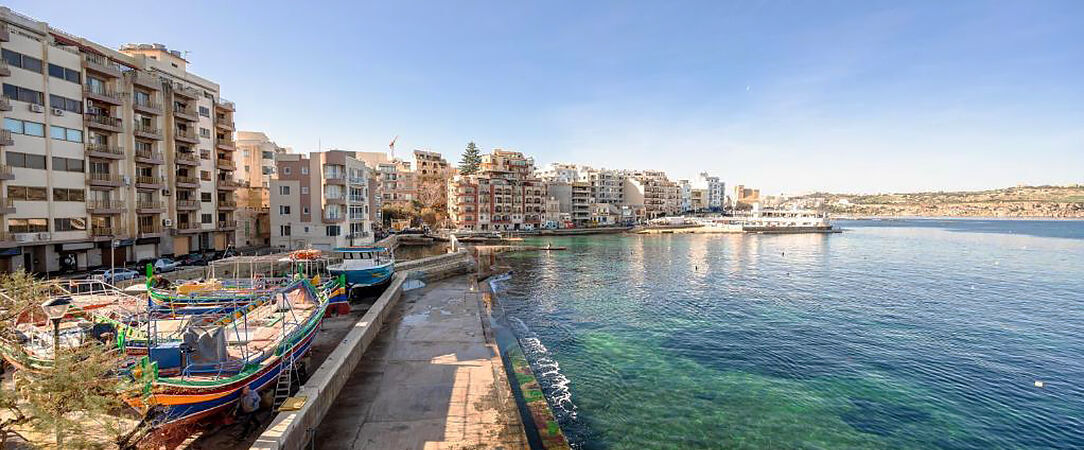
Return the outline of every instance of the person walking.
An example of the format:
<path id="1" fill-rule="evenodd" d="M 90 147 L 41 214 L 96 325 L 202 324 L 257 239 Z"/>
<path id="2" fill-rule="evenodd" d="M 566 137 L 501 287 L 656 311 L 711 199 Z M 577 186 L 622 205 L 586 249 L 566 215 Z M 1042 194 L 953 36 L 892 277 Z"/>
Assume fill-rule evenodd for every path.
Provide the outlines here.
<path id="1" fill-rule="evenodd" d="M 259 428 L 260 423 L 256 416 L 259 410 L 261 401 L 259 394 L 248 386 L 243 386 L 241 394 L 238 415 L 239 421 L 243 422 L 243 429 L 239 439 L 240 440 L 247 438 L 249 434 Z"/>

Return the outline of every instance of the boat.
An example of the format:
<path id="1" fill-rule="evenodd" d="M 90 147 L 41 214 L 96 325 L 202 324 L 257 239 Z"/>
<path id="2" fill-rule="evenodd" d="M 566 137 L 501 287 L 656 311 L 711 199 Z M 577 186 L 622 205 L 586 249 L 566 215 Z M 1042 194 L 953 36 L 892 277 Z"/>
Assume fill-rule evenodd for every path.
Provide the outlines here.
<path id="1" fill-rule="evenodd" d="M 341 256 L 343 262 L 327 266 L 329 273 L 333 276 L 344 276 L 345 284 L 348 291 L 352 293 L 356 291 L 372 288 L 382 288 L 389 283 L 394 273 L 394 258 L 391 252 L 385 247 L 362 246 L 336 248 L 332 251 Z"/>
<path id="2" fill-rule="evenodd" d="M 278 398 L 283 387 L 282 377 L 287 377 L 286 389 L 289 389 L 290 378 L 308 352 L 313 339 L 325 315 L 328 304 L 327 297 L 305 277 L 297 277 L 293 282 L 239 309 L 217 316 L 215 320 L 172 324 L 180 325 L 168 339 L 162 332 L 153 333 L 148 352 L 129 372 L 138 386 L 124 398 L 127 403 L 143 412 L 148 426 L 161 432 L 174 426 L 197 422 L 218 413 L 229 411 L 238 399 L 243 388 L 248 387 L 258 392 L 274 387 Z M 151 328 L 158 330 L 165 324 L 154 322 Z"/>

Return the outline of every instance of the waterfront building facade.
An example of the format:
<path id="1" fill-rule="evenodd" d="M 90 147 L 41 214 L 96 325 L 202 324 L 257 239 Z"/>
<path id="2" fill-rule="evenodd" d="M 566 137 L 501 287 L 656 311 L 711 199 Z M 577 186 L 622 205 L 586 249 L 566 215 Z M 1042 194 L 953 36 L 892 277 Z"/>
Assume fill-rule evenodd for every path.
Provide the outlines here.
<path id="1" fill-rule="evenodd" d="M 669 180 L 664 172 L 652 170 L 626 172 L 623 187 L 623 192 L 625 204 L 643 206 L 643 219 L 650 219 L 670 215 L 675 215 L 681 212 L 681 187 L 675 182 Z"/>
<path id="2" fill-rule="evenodd" d="M 3 53 L 0 75 L 4 91 L 0 111 L 4 124 L 0 137 L 0 188 L 4 194 L 0 201 L 0 269 L 47 273 L 78 270 L 213 249 L 222 250 L 234 243 L 233 130 L 234 105 L 219 96 L 219 85 L 187 71 L 187 61 L 178 53 L 158 44 L 125 45 L 118 51 L 64 32 L 5 8 L 0 8 L 0 47 Z"/>
<path id="3" fill-rule="evenodd" d="M 534 177 L 534 161 L 518 152 L 495 149 L 492 153 L 483 155 L 479 172 L 471 175 L 456 174 L 448 181 L 448 212 L 451 223 L 459 230 L 482 231 L 531 230 L 541 227 L 546 190 L 546 184 Z"/>
<path id="4" fill-rule="evenodd" d="M 354 152 L 359 160 L 363 161 L 368 167 L 374 171 L 374 176 L 380 184 L 379 189 L 382 205 L 392 205 L 409 206 L 416 198 L 417 193 L 415 173 L 412 169 L 411 162 L 389 157 L 385 152 Z"/>
<path id="5" fill-rule="evenodd" d="M 270 245 L 270 183 L 275 171 L 275 156 L 282 154 L 289 153 L 290 149 L 279 146 L 263 132 L 249 131 L 237 131 L 235 156 L 237 169 L 237 180 L 242 186 L 237 191 L 237 217 L 236 246 L 241 247 L 264 247 Z"/>
<path id="6" fill-rule="evenodd" d="M 355 152 L 330 150 L 303 156 L 299 154 L 281 154 L 276 157 L 276 168 L 270 191 L 270 245 L 291 250 L 307 248 L 330 250 L 336 247 L 373 243 L 371 175 L 365 163 L 357 158 Z"/>
<path id="7" fill-rule="evenodd" d="M 752 207 L 752 205 L 760 201 L 760 193 L 759 189 L 748 188 L 743 185 L 736 185 L 734 189 L 734 193 L 732 198 L 733 202 L 733 207 L 736 209 L 748 209 Z"/>

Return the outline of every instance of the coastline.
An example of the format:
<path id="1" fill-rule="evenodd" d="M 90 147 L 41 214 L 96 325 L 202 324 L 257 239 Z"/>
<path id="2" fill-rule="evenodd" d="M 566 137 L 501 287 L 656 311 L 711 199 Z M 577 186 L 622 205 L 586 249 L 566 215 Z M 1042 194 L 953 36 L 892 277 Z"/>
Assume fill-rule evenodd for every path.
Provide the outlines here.
<path id="1" fill-rule="evenodd" d="M 905 216 L 883 215 L 865 215 L 849 216 L 832 216 L 833 220 L 897 220 L 985 220 L 989 221 L 993 220 L 1002 221 L 1084 221 L 1084 217 L 1061 217 L 1039 216 L 1022 216 L 1018 217 L 990 216 Z"/>

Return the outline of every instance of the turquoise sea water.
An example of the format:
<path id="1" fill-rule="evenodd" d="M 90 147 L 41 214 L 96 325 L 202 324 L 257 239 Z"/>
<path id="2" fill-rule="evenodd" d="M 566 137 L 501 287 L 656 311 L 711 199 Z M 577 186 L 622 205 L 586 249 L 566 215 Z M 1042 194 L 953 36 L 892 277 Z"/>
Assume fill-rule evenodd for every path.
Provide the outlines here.
<path id="1" fill-rule="evenodd" d="M 500 302 L 573 443 L 582 448 L 1084 448 L 1084 222 L 913 220 L 839 223 L 848 230 L 838 235 L 694 235 L 582 237 L 539 240 L 570 248 L 566 251 L 506 254 L 515 276 L 500 284 Z"/>

